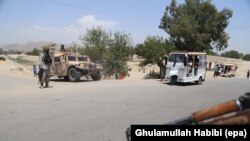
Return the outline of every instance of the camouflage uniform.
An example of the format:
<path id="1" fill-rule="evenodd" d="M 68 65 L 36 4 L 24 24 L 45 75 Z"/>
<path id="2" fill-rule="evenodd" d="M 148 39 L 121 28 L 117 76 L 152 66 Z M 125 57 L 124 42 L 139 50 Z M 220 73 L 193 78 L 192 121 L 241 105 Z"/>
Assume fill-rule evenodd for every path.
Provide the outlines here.
<path id="1" fill-rule="evenodd" d="M 40 52 L 39 61 L 39 71 L 38 73 L 39 77 L 39 81 L 42 88 L 43 85 L 45 81 L 45 87 L 48 87 L 49 86 L 50 74 L 51 65 L 47 64 L 45 64 L 44 59 L 46 53 L 49 53 L 49 48 L 44 48 L 44 50 L 41 54 Z"/>

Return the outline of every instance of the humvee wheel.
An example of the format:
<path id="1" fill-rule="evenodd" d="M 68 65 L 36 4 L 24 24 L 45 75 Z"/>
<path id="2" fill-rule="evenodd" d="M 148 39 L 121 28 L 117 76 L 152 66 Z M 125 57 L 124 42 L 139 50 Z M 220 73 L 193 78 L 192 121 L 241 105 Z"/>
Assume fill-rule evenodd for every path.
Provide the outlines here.
<path id="1" fill-rule="evenodd" d="M 74 82 L 81 80 L 80 79 L 79 75 L 78 77 L 78 72 L 76 68 L 70 68 L 68 72 L 68 75 L 69 81 Z"/>
<path id="2" fill-rule="evenodd" d="M 101 79 L 102 77 L 101 73 L 99 73 L 101 72 L 97 70 L 91 73 L 91 78 L 95 81 L 97 81 Z"/>

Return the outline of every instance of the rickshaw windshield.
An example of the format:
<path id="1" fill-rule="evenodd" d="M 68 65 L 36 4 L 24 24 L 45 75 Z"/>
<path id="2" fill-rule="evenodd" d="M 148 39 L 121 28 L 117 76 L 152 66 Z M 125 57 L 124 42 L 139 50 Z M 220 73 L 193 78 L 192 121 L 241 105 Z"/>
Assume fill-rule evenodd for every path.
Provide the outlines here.
<path id="1" fill-rule="evenodd" d="M 185 60 L 185 54 L 171 54 L 168 60 L 170 62 L 184 62 Z"/>

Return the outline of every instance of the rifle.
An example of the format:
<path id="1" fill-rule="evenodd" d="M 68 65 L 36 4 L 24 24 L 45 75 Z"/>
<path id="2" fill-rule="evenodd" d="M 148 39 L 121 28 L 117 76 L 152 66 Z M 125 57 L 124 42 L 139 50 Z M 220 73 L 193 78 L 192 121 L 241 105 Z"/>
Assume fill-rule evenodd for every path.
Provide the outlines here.
<path id="1" fill-rule="evenodd" d="M 246 93 L 245 95 L 241 96 L 236 100 L 232 100 L 216 105 L 199 111 L 195 112 L 189 116 L 178 120 L 166 123 L 166 125 L 181 125 L 196 124 L 200 124 L 198 123 L 208 119 L 216 117 L 234 112 L 241 111 L 245 110 L 250 108 L 250 93 Z"/>
<path id="2" fill-rule="evenodd" d="M 232 115 L 228 116 L 223 116 L 212 120 L 212 121 L 202 123 L 200 124 L 209 125 L 243 125 L 250 124 L 250 109 L 247 109 L 247 110 L 240 112 L 238 112 Z"/>
<path id="3" fill-rule="evenodd" d="M 250 109 L 250 92 L 249 92 L 235 100 L 236 99 L 228 101 L 219 104 L 193 113 L 189 116 L 164 124 L 165 125 L 186 125 L 205 124 L 250 124 L 250 110 L 247 109 Z M 224 115 L 227 115 L 235 112 L 242 112 L 240 113 L 236 113 L 235 115 L 231 115 L 226 117 L 221 117 L 215 120 L 211 121 L 205 121 L 207 120 Z M 127 140 L 130 141 L 131 139 L 131 129 L 127 127 L 126 134 Z"/>

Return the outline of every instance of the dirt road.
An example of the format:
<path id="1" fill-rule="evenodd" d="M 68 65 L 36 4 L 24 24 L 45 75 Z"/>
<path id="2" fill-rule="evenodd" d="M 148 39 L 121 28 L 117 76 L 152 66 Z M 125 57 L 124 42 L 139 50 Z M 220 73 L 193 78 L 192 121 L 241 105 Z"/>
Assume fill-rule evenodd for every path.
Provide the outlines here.
<path id="1" fill-rule="evenodd" d="M 132 124 L 161 124 L 189 115 L 193 112 L 202 108 L 228 100 L 236 98 L 250 90 L 250 80 L 234 78 L 219 78 L 207 80 L 204 84 L 199 86 L 190 84 L 189 85 L 171 86 L 157 80 L 105 80 L 96 82 L 84 80 L 78 83 L 65 82 L 56 78 L 50 83 L 54 88 L 42 89 L 38 88 L 37 79 L 29 75 L 19 75 L 19 72 L 12 73 L 2 70 L 0 74 L 0 141 L 47 141 L 51 140 L 56 141 L 120 141 L 125 140 L 125 129 Z"/>

